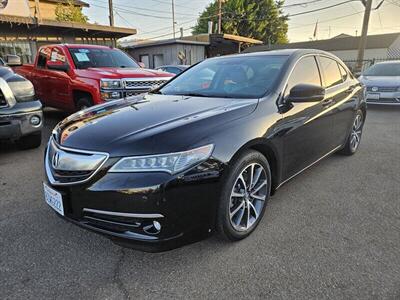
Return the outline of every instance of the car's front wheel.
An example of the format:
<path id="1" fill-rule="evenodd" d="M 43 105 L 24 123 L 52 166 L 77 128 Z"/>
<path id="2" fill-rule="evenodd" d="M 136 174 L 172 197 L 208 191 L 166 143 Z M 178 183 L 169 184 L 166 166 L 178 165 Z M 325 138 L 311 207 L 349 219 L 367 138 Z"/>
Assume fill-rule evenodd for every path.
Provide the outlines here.
<path id="1" fill-rule="evenodd" d="M 42 136 L 41 132 L 37 132 L 26 136 L 21 137 L 20 139 L 16 141 L 18 147 L 22 150 L 24 150 L 36 148 L 40 146 L 41 144 Z"/>
<path id="2" fill-rule="evenodd" d="M 227 239 L 233 241 L 242 239 L 248 236 L 255 229 L 262 218 L 268 200 L 270 195 L 271 185 L 271 173 L 269 164 L 266 158 L 260 152 L 254 151 L 246 151 L 236 160 L 230 168 L 229 174 L 225 179 L 218 210 L 217 221 L 217 229 L 222 236 Z"/>

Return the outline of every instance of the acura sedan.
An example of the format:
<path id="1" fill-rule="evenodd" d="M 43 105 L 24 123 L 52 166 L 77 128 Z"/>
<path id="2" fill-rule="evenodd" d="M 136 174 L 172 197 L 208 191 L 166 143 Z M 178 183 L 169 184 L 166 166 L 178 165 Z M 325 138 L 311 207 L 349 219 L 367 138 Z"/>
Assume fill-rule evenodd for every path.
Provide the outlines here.
<path id="1" fill-rule="evenodd" d="M 400 104 L 400 61 L 387 61 L 375 64 L 366 70 L 359 79 L 366 87 L 367 91 L 367 102 L 373 104 Z"/>
<path id="2" fill-rule="evenodd" d="M 328 155 L 337 152 L 347 155 L 353 155 L 359 147 L 366 114 L 365 92 L 363 87 L 338 58 L 326 52 L 315 50 L 281 50 L 268 52 L 244 54 L 208 59 L 192 67 L 163 86 L 149 94 L 113 101 L 81 111 L 65 119 L 56 126 L 48 143 L 45 159 L 47 180 L 44 184 L 45 200 L 60 216 L 80 226 L 111 237 L 117 243 L 148 251 L 163 251 L 205 238 L 216 231 L 225 239 L 235 241 L 245 238 L 255 230 L 263 216 L 270 196 L 286 182 Z"/>

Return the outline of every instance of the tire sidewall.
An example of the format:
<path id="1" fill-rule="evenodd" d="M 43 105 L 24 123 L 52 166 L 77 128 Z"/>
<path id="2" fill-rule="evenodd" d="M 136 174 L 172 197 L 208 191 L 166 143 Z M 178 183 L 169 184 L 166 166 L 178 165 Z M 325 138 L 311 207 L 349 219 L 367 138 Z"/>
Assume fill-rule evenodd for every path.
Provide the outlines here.
<path id="1" fill-rule="evenodd" d="M 270 196 L 271 188 L 271 173 L 269 164 L 266 158 L 260 152 L 251 150 L 243 153 L 233 162 L 231 167 L 227 170 L 228 174 L 224 180 L 217 216 L 217 229 L 223 236 L 229 240 L 240 240 L 250 235 L 256 228 L 263 217 Z M 231 223 L 229 213 L 230 197 L 233 186 L 236 182 L 236 180 L 239 175 L 244 169 L 247 166 L 252 163 L 257 163 L 263 166 L 267 177 L 267 196 L 264 202 L 264 205 L 259 217 L 249 230 L 241 232 L 234 229 Z"/>

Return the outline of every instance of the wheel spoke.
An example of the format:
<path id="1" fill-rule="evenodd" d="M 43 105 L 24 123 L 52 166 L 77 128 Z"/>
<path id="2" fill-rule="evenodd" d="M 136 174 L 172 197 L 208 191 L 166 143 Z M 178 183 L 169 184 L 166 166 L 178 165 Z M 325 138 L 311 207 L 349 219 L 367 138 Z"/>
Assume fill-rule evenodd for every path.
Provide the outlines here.
<path id="1" fill-rule="evenodd" d="M 255 187 L 257 184 L 259 180 L 263 170 L 260 166 L 259 168 L 256 169 L 255 175 L 253 180 L 254 182 L 252 187 Z"/>
<path id="2" fill-rule="evenodd" d="M 238 207 L 234 209 L 234 211 L 230 213 L 231 218 L 235 215 L 236 215 L 237 212 L 242 208 L 243 208 L 244 204 L 243 200 L 239 206 L 238 204 Z"/>
<path id="3" fill-rule="evenodd" d="M 252 194 L 255 194 L 256 193 L 263 187 L 267 184 L 267 182 L 265 179 L 261 184 L 252 191 Z"/>
<path id="4" fill-rule="evenodd" d="M 241 181 L 242 181 L 243 186 L 245 190 L 247 189 L 247 185 L 245 180 L 243 176 L 243 174 L 240 174 L 239 178 L 237 178 Z"/>
<path id="5" fill-rule="evenodd" d="M 247 210 L 247 217 L 246 228 L 247 230 L 250 226 L 250 209 L 249 205 L 246 206 Z"/>
<path id="6" fill-rule="evenodd" d="M 240 211 L 240 214 L 239 212 L 237 219 L 236 217 L 236 222 L 234 222 L 236 226 L 240 226 L 241 223 L 244 215 L 245 210 L 244 206 Z M 234 217 L 233 215 L 232 218 Z"/>
<path id="7" fill-rule="evenodd" d="M 244 193 L 240 193 L 238 192 L 232 191 L 231 197 L 243 198 L 245 195 Z"/>
<path id="8" fill-rule="evenodd" d="M 256 220 L 258 217 L 258 213 L 254 205 L 252 204 L 254 203 L 248 202 L 249 206 L 253 211 L 255 215 Z"/>
<path id="9" fill-rule="evenodd" d="M 253 163 L 250 167 L 250 180 L 248 188 L 251 189 L 253 185 L 254 168 L 254 164 Z"/>
<path id="10" fill-rule="evenodd" d="M 253 194 L 251 194 L 251 197 L 258 200 L 263 201 L 265 200 L 266 196 L 262 196 Z"/>

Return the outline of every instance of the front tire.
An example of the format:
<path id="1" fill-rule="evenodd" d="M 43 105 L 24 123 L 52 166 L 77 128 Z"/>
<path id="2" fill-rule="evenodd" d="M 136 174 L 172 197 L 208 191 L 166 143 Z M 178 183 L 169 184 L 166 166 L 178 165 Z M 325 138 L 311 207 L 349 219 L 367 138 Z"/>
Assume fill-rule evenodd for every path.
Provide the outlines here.
<path id="1" fill-rule="evenodd" d="M 363 128 L 365 119 L 364 114 L 362 110 L 358 110 L 353 121 L 351 132 L 349 136 L 343 149 L 339 151 L 340 154 L 349 156 L 355 154 L 357 151 L 359 147 L 361 141 L 362 133 Z"/>
<path id="2" fill-rule="evenodd" d="M 93 106 L 91 99 L 85 97 L 77 100 L 76 105 L 77 111 L 79 111 L 87 108 Z"/>
<path id="3" fill-rule="evenodd" d="M 262 218 L 265 211 L 266 204 L 269 198 L 271 189 L 271 172 L 267 159 L 259 152 L 250 150 L 244 153 L 234 161 L 224 182 L 217 214 L 217 229 L 221 236 L 228 240 L 235 241 L 243 239 L 250 235 L 255 229 Z"/>
<path id="4" fill-rule="evenodd" d="M 36 148 L 40 146 L 41 144 L 42 135 L 41 132 L 37 132 L 39 133 L 36 133 L 21 137 L 20 139 L 16 141 L 16 143 L 19 149 L 24 150 Z"/>

